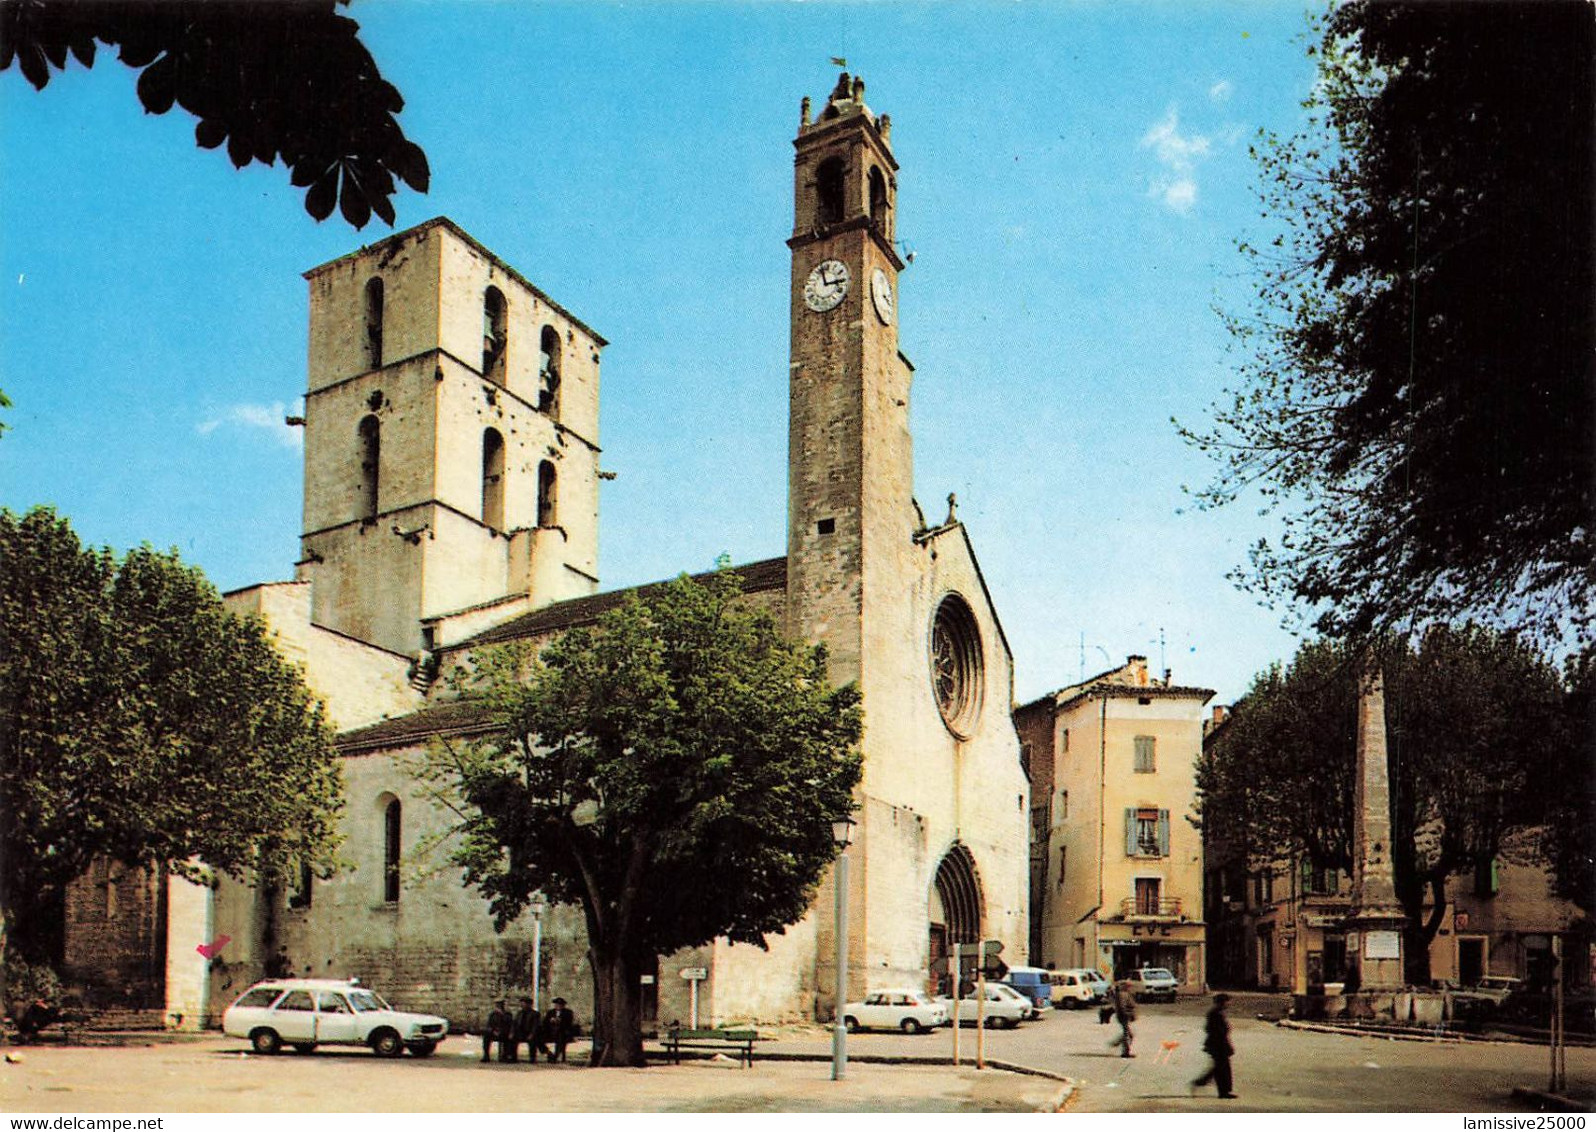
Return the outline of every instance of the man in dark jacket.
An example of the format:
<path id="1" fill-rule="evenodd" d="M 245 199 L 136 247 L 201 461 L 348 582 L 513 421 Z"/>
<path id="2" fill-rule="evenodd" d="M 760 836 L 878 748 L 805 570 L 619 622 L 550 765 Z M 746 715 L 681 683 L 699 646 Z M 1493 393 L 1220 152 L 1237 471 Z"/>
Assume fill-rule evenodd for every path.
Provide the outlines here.
<path id="1" fill-rule="evenodd" d="M 1136 1017 L 1136 1000 L 1134 991 L 1128 979 L 1115 983 L 1111 991 L 1111 1000 L 1114 1017 L 1121 1027 L 1119 1035 L 1110 1042 L 1110 1048 L 1119 1047 L 1121 1058 L 1135 1057 L 1132 1048 L 1133 1035 L 1132 1024 Z"/>
<path id="2" fill-rule="evenodd" d="M 514 1060 L 513 1050 L 508 1048 L 512 1027 L 512 1019 L 506 1008 L 506 1000 L 500 999 L 495 1002 L 493 1011 L 488 1016 L 482 1037 L 482 1062 L 489 1062 L 493 1044 L 497 1041 L 500 1051 L 500 1061 Z"/>
<path id="3" fill-rule="evenodd" d="M 1215 994 L 1212 1006 L 1206 1016 L 1204 1050 L 1212 1059 L 1212 1067 L 1193 1082 L 1193 1090 L 1214 1081 L 1220 1099 L 1234 1099 L 1231 1061 L 1233 1050 L 1229 1036 L 1230 1030 L 1225 1011 L 1229 998 L 1225 993 Z"/>
<path id="4" fill-rule="evenodd" d="M 558 997 L 553 1000 L 553 1008 L 545 1015 L 542 1039 L 553 1047 L 548 1054 L 548 1060 L 566 1062 L 566 1047 L 575 1032 L 575 1013 L 568 1008 L 564 999 Z"/>
<path id="5" fill-rule="evenodd" d="M 536 1063 L 540 1020 L 538 1012 L 534 1009 L 531 996 L 522 996 L 520 1009 L 513 1020 L 512 1043 L 516 1045 L 525 1044 L 529 1063 Z"/>

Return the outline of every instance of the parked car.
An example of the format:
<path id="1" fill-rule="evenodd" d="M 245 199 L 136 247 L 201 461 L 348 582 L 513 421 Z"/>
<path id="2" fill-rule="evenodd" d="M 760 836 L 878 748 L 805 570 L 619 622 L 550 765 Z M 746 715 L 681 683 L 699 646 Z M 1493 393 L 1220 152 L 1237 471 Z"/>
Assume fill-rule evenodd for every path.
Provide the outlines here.
<path id="1" fill-rule="evenodd" d="M 1041 968 L 1021 966 L 1010 967 L 1004 977 L 1003 982 L 1030 999 L 1039 1012 L 1051 1004 L 1051 971 Z"/>
<path id="2" fill-rule="evenodd" d="M 922 992 L 908 989 L 893 989 L 872 992 L 861 1002 L 844 1005 L 844 1024 L 849 1033 L 861 1029 L 900 1029 L 907 1033 L 917 1033 L 942 1026 L 948 1022 L 948 1006 Z"/>
<path id="3" fill-rule="evenodd" d="M 1179 981 L 1167 969 L 1154 967 L 1145 967 L 1135 970 L 1126 978 L 1137 1001 L 1175 1001 Z"/>
<path id="4" fill-rule="evenodd" d="M 958 1001 L 958 1021 L 961 1026 L 975 1026 L 980 1019 L 990 1028 L 1015 1028 L 1022 1022 L 1035 1016 L 1035 1007 L 1027 997 L 1004 983 L 990 981 L 986 986 L 984 1009 L 978 993 L 973 989 Z M 945 1005 L 949 1022 L 953 1020 L 953 1004 L 951 999 L 944 997 L 937 1000 Z"/>
<path id="5" fill-rule="evenodd" d="M 222 1026 L 228 1036 L 248 1039 L 256 1053 L 275 1054 L 285 1043 L 306 1054 L 321 1044 L 366 1045 L 382 1057 L 398 1057 L 408 1048 L 417 1058 L 431 1055 L 448 1032 L 448 1022 L 441 1017 L 397 1011 L 378 995 L 355 980 L 276 979 L 254 984 L 223 1013 Z"/>
<path id="6" fill-rule="evenodd" d="M 1085 968 L 1054 971 L 1051 980 L 1051 1004 L 1058 1009 L 1080 1009 L 1107 1001 L 1111 984 L 1098 970 Z"/>

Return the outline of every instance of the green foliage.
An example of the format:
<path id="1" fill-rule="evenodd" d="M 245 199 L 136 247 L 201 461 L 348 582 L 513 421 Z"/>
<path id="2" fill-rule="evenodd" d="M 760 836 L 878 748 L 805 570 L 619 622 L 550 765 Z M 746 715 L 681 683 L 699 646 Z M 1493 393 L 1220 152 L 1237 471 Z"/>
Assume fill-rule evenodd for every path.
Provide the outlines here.
<path id="1" fill-rule="evenodd" d="M 50 1006 L 58 1006 L 63 1002 L 64 989 L 60 978 L 49 964 L 14 961 L 7 964 L 5 970 L 7 1001 L 22 1006 L 41 1000 Z"/>
<path id="2" fill-rule="evenodd" d="M 1284 520 L 1279 543 L 1260 542 L 1235 578 L 1274 605 L 1294 605 L 1330 637 L 1472 618 L 1523 628 L 1545 643 L 1587 633 L 1596 592 L 1596 540 L 1592 539 L 1596 326 L 1591 305 L 1593 105 L 1587 91 L 1596 49 L 1596 23 L 1585 3 L 1358 3 L 1337 6 L 1317 26 L 1319 83 L 1305 105 L 1309 124 L 1295 137 L 1262 136 L 1256 148 L 1263 208 L 1274 234 L 1241 246 L 1257 281 L 1249 311 L 1226 320 L 1242 360 L 1239 386 L 1216 409 L 1212 428 L 1184 435 L 1216 458 L 1221 471 L 1199 498 L 1218 506 L 1255 487 Z"/>
<path id="3" fill-rule="evenodd" d="M 486 707 L 501 729 L 492 739 L 431 750 L 426 774 L 462 818 L 454 859 L 489 900 L 501 927 L 524 910 L 534 891 L 583 908 L 587 920 L 601 1025 L 610 1040 L 600 1064 L 638 1064 L 642 1056 L 629 974 L 643 959 L 724 937 L 756 945 L 803 917 L 834 854 L 830 821 L 853 810 L 852 791 L 859 779 L 860 706 L 854 686 L 833 690 L 826 680 L 824 652 L 785 642 L 768 615 L 739 606 L 737 576 L 724 571 L 703 586 L 683 576 L 643 602 L 635 598 L 603 616 L 595 627 L 573 629 L 540 653 L 526 643 L 489 649 L 476 657 L 465 694 Z"/>
<path id="4" fill-rule="evenodd" d="M 15 929 L 101 856 L 198 877 L 191 860 L 234 876 L 263 870 L 271 880 L 296 861 L 330 869 L 342 786 L 328 728 L 296 670 L 279 655 L 259 621 L 232 616 L 204 575 L 168 554 L 141 547 L 118 561 L 109 550 L 83 548 L 65 520 L 44 507 L 20 517 L 0 509 L 0 898 L 0 912 Z M 268 840 L 279 848 L 274 858 L 264 859 L 260 849 Z"/>
<path id="5" fill-rule="evenodd" d="M 1565 680 L 1568 688 L 1567 713 L 1571 730 L 1546 770 L 1546 777 L 1557 785 L 1541 847 L 1552 870 L 1553 893 L 1573 902 L 1589 915 L 1596 915 L 1596 759 L 1591 755 L 1596 746 L 1596 645 L 1570 658 L 1565 667 Z"/>
<path id="6" fill-rule="evenodd" d="M 156 4 L 126 0 L 5 0 L 0 6 L 0 71 L 16 62 L 24 77 L 39 91 L 49 83 L 52 68 L 65 71 L 70 56 L 89 68 L 96 59 L 96 41 L 118 48 L 119 61 L 140 71 L 137 94 L 147 113 L 164 114 L 177 104 L 197 117 L 196 144 L 209 150 L 224 145 L 234 166 L 284 161 L 294 186 L 306 189 L 305 209 L 320 222 L 338 206 L 351 226 L 362 229 L 373 212 L 392 226 L 397 178 L 418 192 L 426 193 L 431 175 L 424 152 L 405 136 L 395 117 L 405 105 L 398 91 L 384 79 L 358 36 L 358 24 L 335 11 L 349 0 L 301 0 L 267 3 L 168 0 Z"/>
<path id="7" fill-rule="evenodd" d="M 1392 806 L 1392 857 L 1398 895 L 1416 925 L 1427 896 L 1443 905 L 1446 880 L 1499 856 L 1533 861 L 1544 824 L 1567 784 L 1547 772 L 1577 744 L 1558 670 L 1515 635 L 1472 625 L 1430 628 L 1416 647 L 1391 635 L 1368 647 L 1320 642 L 1304 646 L 1288 668 L 1274 667 L 1257 677 L 1221 732 L 1208 744 L 1197 773 L 1202 820 L 1209 835 L 1243 847 L 1255 868 L 1304 855 L 1317 867 L 1351 870 L 1359 671 L 1364 655 L 1374 656 L 1384 677 Z M 1440 923 L 1424 924 L 1425 944 Z"/>

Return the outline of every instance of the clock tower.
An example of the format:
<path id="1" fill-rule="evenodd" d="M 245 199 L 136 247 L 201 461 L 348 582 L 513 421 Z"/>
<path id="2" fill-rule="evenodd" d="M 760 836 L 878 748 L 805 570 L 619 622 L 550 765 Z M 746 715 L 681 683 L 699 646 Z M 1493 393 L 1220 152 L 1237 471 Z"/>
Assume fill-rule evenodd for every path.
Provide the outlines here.
<path id="1" fill-rule="evenodd" d="M 827 644 L 834 681 L 865 680 L 864 639 L 868 590 L 916 531 L 908 409 L 911 367 L 897 348 L 898 275 L 904 265 L 893 245 L 898 166 L 890 146 L 890 118 L 875 115 L 864 102 L 864 81 L 843 73 L 817 117 L 805 98 L 795 148 L 795 219 L 791 238 L 788 573 L 788 630 L 794 638 Z"/>

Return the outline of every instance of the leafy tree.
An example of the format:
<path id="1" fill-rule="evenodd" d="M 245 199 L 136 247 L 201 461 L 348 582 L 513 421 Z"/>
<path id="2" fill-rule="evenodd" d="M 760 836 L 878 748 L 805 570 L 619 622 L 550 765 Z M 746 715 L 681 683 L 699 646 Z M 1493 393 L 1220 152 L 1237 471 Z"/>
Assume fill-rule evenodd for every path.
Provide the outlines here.
<path id="1" fill-rule="evenodd" d="M 37 90 L 48 85 L 52 68 L 65 71 L 70 55 L 89 68 L 96 59 L 96 41 L 117 48 L 120 61 L 140 71 L 136 92 L 147 113 L 164 114 L 177 104 L 197 117 L 196 142 L 207 150 L 224 145 L 235 167 L 284 161 L 294 186 L 306 189 L 305 210 L 320 222 L 338 206 L 347 222 L 362 229 L 373 212 L 392 226 L 397 178 L 419 193 L 427 192 L 430 174 L 424 151 L 406 138 L 395 117 L 405 105 L 398 91 L 383 79 L 371 55 L 358 39 L 358 24 L 335 11 L 350 0 L 276 0 L 270 3 L 174 0 L 153 3 L 124 0 L 3 0 L 0 4 L 0 71 L 15 64 Z"/>
<path id="2" fill-rule="evenodd" d="M 1592 756 L 1592 741 L 1596 739 L 1596 645 L 1570 658 L 1564 669 L 1568 688 L 1567 711 L 1571 731 L 1546 770 L 1546 778 L 1557 785 L 1542 846 L 1551 868 L 1553 893 L 1574 903 L 1589 916 L 1596 916 L 1596 760 Z"/>
<path id="3" fill-rule="evenodd" d="M 85 549 L 64 519 L 45 507 L 20 517 L 0 508 L 0 969 L 10 953 L 38 960 L 40 914 L 98 857 L 204 879 L 197 861 L 217 872 L 275 880 L 295 862 L 330 868 L 341 795 L 340 774 L 320 705 L 271 643 L 260 621 L 232 616 L 203 574 L 168 554 L 141 547 L 117 560 L 108 549 Z M 260 852 L 268 841 L 277 848 L 273 857 Z"/>
<path id="4" fill-rule="evenodd" d="M 1210 429 L 1184 435 L 1216 458 L 1220 471 L 1199 499 L 1216 506 L 1255 486 L 1283 518 L 1283 538 L 1258 543 L 1237 579 L 1273 604 L 1298 603 L 1330 637 L 1470 618 L 1523 628 L 1545 643 L 1588 632 L 1596 593 L 1596 540 L 1593 536 L 1596 321 L 1593 317 L 1593 101 L 1587 96 L 1596 50 L 1596 16 L 1585 2 L 1392 3 L 1354 0 L 1323 17 L 1315 55 L 1319 73 L 1304 129 L 1294 137 L 1263 136 L 1256 148 L 1263 210 L 1277 234 L 1242 246 L 1257 284 L 1246 313 L 1226 320 L 1242 359 L 1239 384 L 1216 409 Z"/>
<path id="5" fill-rule="evenodd" d="M 651 958 L 718 938 L 756 944 L 804 916 L 834 852 L 830 821 L 853 809 L 852 791 L 859 779 L 860 708 L 855 687 L 829 687 L 823 650 L 786 642 L 768 615 L 739 606 L 737 577 L 724 571 L 704 585 L 685 577 L 605 614 L 593 629 L 573 628 L 540 653 L 527 642 L 486 650 L 475 658 L 469 697 L 487 708 L 501 730 L 489 740 L 432 749 L 426 771 L 440 794 L 463 818 L 453 859 L 490 902 L 501 931 L 540 890 L 552 901 L 579 904 L 585 914 L 594 984 L 594 1066 L 643 1065 L 638 980 Z"/>
<path id="6" fill-rule="evenodd" d="M 1476 626 L 1433 626 L 1414 649 L 1402 638 L 1386 637 L 1370 649 L 1323 642 L 1305 645 L 1287 669 L 1276 666 L 1259 675 L 1203 756 L 1198 775 L 1202 821 L 1214 833 L 1246 829 L 1254 868 L 1305 857 L 1317 868 L 1352 870 L 1358 679 L 1363 656 L 1374 655 L 1384 674 L 1392 807 L 1392 858 L 1396 893 L 1408 918 L 1405 940 L 1409 980 L 1428 983 L 1428 947 L 1443 919 L 1448 879 L 1486 865 L 1494 858 L 1537 861 L 1548 815 L 1566 785 L 1546 772 L 1574 741 L 1557 669 L 1514 635 Z"/>

